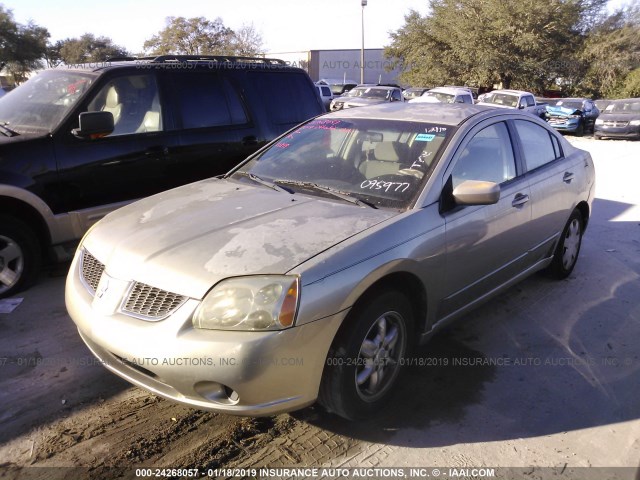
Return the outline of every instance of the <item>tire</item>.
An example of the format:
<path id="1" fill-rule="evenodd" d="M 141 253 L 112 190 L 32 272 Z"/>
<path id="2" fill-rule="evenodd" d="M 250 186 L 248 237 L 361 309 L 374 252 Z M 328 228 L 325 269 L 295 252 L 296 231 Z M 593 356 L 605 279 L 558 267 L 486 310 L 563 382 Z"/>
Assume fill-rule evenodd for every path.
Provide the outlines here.
<path id="1" fill-rule="evenodd" d="M 555 250 L 552 262 L 548 268 L 548 273 L 554 278 L 559 279 L 563 279 L 569 276 L 573 270 L 577 261 L 581 245 L 584 228 L 584 223 L 582 215 L 578 210 L 574 210 L 563 230 L 562 235 Z"/>
<path id="2" fill-rule="evenodd" d="M 0 298 L 8 297 L 34 283 L 40 270 L 41 260 L 41 251 L 39 242 L 33 231 L 24 223 L 12 217 L 0 215 Z"/>
<path id="3" fill-rule="evenodd" d="M 352 311 L 337 335 L 330 349 L 324 371 L 318 400 L 327 410 L 350 420 L 355 420 L 369 417 L 376 413 L 392 396 L 404 359 L 408 353 L 410 332 L 413 332 L 413 315 L 406 296 L 396 291 L 384 291 L 376 296 L 369 296 L 372 300 L 356 310 Z"/>

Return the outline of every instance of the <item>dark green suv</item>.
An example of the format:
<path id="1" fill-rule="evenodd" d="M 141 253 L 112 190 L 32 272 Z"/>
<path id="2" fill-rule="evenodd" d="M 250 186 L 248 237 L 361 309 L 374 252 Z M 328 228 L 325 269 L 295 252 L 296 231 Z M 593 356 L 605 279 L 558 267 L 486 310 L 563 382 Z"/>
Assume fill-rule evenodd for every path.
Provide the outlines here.
<path id="1" fill-rule="evenodd" d="M 126 59 L 96 64 L 85 64 L 44 71 L 0 99 L 0 298 L 8 296 L 35 280 L 43 259 L 63 260 L 71 258 L 77 242 L 90 226 L 109 212 L 133 200 L 201 179 L 222 174 L 283 132 L 324 111 L 313 84 L 306 72 L 275 59 L 209 56 L 162 56 L 154 58 Z"/>

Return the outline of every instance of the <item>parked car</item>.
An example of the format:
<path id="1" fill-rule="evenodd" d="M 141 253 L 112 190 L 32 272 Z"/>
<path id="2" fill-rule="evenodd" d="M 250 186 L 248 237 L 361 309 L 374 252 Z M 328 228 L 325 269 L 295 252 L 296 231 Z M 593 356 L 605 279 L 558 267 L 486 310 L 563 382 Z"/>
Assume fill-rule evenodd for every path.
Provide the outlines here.
<path id="1" fill-rule="evenodd" d="M 324 111 L 308 75 L 301 69 L 287 67 L 284 61 L 260 58 L 164 56 L 151 60 L 131 60 L 49 70 L 40 73 L 0 100 L 0 297 L 9 296 L 35 280 L 42 257 L 64 260 L 71 258 L 78 241 L 88 228 L 106 213 L 133 200 L 184 184 L 224 173 L 281 133 Z"/>
<path id="2" fill-rule="evenodd" d="M 402 94 L 405 100 L 409 101 L 410 100 L 420 96 L 429 89 L 425 88 L 411 87 L 413 88 L 408 88 L 404 90 L 403 90 Z"/>
<path id="3" fill-rule="evenodd" d="M 537 105 L 533 94 L 529 92 L 516 90 L 495 90 L 480 96 L 478 104 L 501 108 L 505 108 L 518 109 L 538 117 L 545 118 L 546 113 L 546 109 L 544 105 Z"/>
<path id="4" fill-rule="evenodd" d="M 606 108 L 595 122 L 594 137 L 598 139 L 603 138 L 622 138 L 635 139 L 640 138 L 640 98 L 631 98 L 629 99 L 615 100 L 610 104 Z"/>
<path id="5" fill-rule="evenodd" d="M 316 84 L 316 88 L 319 96 L 324 106 L 326 111 L 328 111 L 330 106 L 331 101 L 335 98 L 333 92 L 332 94 L 331 88 L 327 85 Z"/>
<path id="6" fill-rule="evenodd" d="M 409 101 L 413 103 L 462 103 L 473 104 L 474 100 L 471 92 L 468 88 L 452 87 L 436 87 L 425 92 L 420 96 Z"/>
<path id="7" fill-rule="evenodd" d="M 600 112 L 592 100 L 584 98 L 564 98 L 556 101 L 554 105 L 546 105 L 546 118 L 548 123 L 554 128 L 560 131 L 569 132 L 579 135 L 583 135 L 587 131 L 594 131 L 596 120 Z"/>
<path id="8" fill-rule="evenodd" d="M 301 408 L 317 400 L 329 410 L 350 419 L 375 414 L 394 391 L 400 371 L 415 343 L 425 342 L 437 329 L 534 272 L 545 268 L 556 278 L 566 278 L 575 267 L 594 196 L 595 173 L 589 153 L 576 148 L 540 119 L 513 111 L 462 104 L 393 104 L 342 110 L 313 119 L 276 140 L 227 175 L 184 186 L 131 204 L 105 217 L 84 237 L 71 266 L 66 285 L 66 306 L 85 343 L 108 369 L 155 394 L 202 409 L 242 415 L 268 415 Z"/>
<path id="9" fill-rule="evenodd" d="M 600 112 L 604 112 L 604 111 L 608 105 L 610 105 L 613 101 L 614 100 L 610 100 L 598 99 L 600 100 L 595 100 L 595 104 L 599 110 Z"/>
<path id="10" fill-rule="evenodd" d="M 382 103 L 399 101 L 400 102 L 404 101 L 401 88 L 396 87 L 369 85 L 363 85 L 354 88 L 345 94 L 334 99 L 330 105 L 330 110 L 335 111 L 355 107 L 367 106 Z"/>

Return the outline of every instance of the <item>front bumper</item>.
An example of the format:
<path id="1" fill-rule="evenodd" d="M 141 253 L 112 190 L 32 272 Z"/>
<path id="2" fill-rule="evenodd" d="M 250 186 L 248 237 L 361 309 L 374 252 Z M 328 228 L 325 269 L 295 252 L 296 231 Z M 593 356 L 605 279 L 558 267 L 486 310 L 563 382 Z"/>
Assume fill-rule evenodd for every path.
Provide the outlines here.
<path id="1" fill-rule="evenodd" d="M 609 127 L 598 125 L 596 125 L 594 132 L 594 136 L 599 137 L 621 138 L 628 139 L 640 139 L 640 126 L 615 127 Z"/>
<path id="2" fill-rule="evenodd" d="M 66 303 L 69 313 L 85 343 L 108 369 L 127 380 L 160 396 L 198 408 L 223 413 L 253 416 L 269 415 L 298 409 L 311 404 L 316 400 L 328 350 L 346 312 L 282 331 L 254 332 L 219 331 L 195 329 L 191 324 L 191 317 L 199 301 L 190 299 L 164 320 L 153 322 L 134 318 L 106 305 L 110 297 L 116 298 L 126 291 L 127 282 L 111 279 L 108 293 L 100 298 L 94 296 L 81 281 L 79 273 L 79 256 L 76 255 L 67 278 L 66 289 Z"/>
<path id="3" fill-rule="evenodd" d="M 550 126 L 559 131 L 561 131 L 573 133 L 577 131 L 580 124 L 580 122 L 548 122 Z"/>

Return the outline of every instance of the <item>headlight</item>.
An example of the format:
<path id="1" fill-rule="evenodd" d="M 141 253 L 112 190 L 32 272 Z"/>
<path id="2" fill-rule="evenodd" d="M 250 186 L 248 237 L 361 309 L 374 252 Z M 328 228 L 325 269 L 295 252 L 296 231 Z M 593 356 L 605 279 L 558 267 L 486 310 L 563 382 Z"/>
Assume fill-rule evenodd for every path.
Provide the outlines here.
<path id="1" fill-rule="evenodd" d="M 635 126 L 640 126 L 640 119 L 635 119 L 637 120 L 632 120 L 630 121 L 630 125 Z"/>
<path id="2" fill-rule="evenodd" d="M 604 124 L 604 120 L 600 119 L 596 119 L 595 124 L 598 125 L 602 125 Z"/>
<path id="3" fill-rule="evenodd" d="M 297 309 L 299 293 L 299 281 L 297 276 L 267 276 L 259 275 L 226 279 L 217 284 L 205 297 L 193 316 L 193 326 L 201 329 L 224 330 L 279 330 L 293 326 Z"/>

